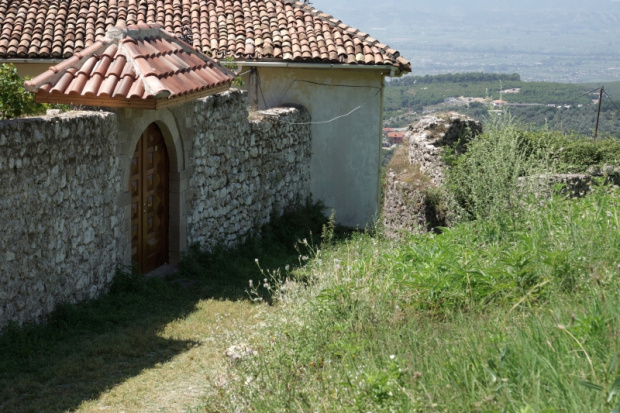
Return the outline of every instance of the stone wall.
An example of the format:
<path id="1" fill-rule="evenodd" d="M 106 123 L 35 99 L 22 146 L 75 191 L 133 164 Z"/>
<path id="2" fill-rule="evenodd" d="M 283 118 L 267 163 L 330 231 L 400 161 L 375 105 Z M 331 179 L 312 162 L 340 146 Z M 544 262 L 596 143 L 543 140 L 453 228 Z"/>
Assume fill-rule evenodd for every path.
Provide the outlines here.
<path id="1" fill-rule="evenodd" d="M 252 121 L 248 122 L 245 96 L 238 93 L 229 93 L 200 100 L 194 107 L 194 136 L 188 164 L 193 170 L 189 183 L 191 197 L 187 197 L 188 244 L 199 242 L 208 247 L 216 243 L 234 244 L 249 232 L 267 222 L 272 211 L 279 212 L 299 199 L 303 201 L 310 195 L 310 168 L 311 146 L 309 116 L 306 110 L 300 107 L 276 108 L 252 114 Z"/>
<path id="2" fill-rule="evenodd" d="M 533 187 L 536 195 L 544 197 L 549 196 L 553 193 L 555 187 L 559 185 L 559 193 L 569 198 L 577 198 L 585 196 L 592 191 L 592 187 L 596 185 L 595 180 L 600 180 L 605 184 L 620 185 L 620 167 L 615 167 L 608 165 L 602 168 L 590 167 L 588 173 L 576 174 L 548 174 L 517 178 L 520 186 L 529 188 Z"/>
<path id="3" fill-rule="evenodd" d="M 116 115 L 109 113 L 85 112 L 73 112 L 60 116 L 0 121 L 0 330 L 10 320 L 20 323 L 40 319 L 62 301 L 74 302 L 94 297 L 106 290 L 112 279 L 119 255 L 118 237 L 123 216 L 116 203 L 122 187 L 116 145 L 117 126 Z"/>
<path id="4" fill-rule="evenodd" d="M 445 165 L 441 156 L 445 147 L 454 147 L 457 153 L 462 153 L 468 140 L 482 132 L 481 123 L 457 114 L 449 114 L 442 117 L 430 116 L 421 119 L 418 123 L 410 125 L 406 134 L 409 144 L 409 159 L 411 165 L 419 165 L 420 171 L 430 178 L 431 182 L 436 186 L 443 184 Z"/>
<path id="5" fill-rule="evenodd" d="M 0 330 L 11 321 L 21 323 L 40 320 L 62 302 L 75 302 L 95 297 L 109 289 L 117 264 L 129 264 L 131 253 L 128 181 L 131 158 L 140 135 L 150 122 L 161 122 L 175 169 L 171 173 L 170 236 L 179 249 L 170 251 L 170 256 L 197 241 L 208 247 L 217 242 L 233 245 L 269 219 L 269 215 L 310 196 L 310 170 L 311 142 L 308 111 L 300 107 L 276 108 L 248 115 L 246 95 L 236 90 L 191 102 L 169 110 L 157 111 L 121 110 L 117 112 L 71 112 L 57 116 L 0 121 Z"/>

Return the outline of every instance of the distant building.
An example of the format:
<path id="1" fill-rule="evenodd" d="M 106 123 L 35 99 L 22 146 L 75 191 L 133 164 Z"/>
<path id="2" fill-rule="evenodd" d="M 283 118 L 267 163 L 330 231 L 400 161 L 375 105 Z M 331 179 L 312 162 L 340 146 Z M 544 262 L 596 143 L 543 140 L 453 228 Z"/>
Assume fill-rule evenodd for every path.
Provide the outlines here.
<path id="1" fill-rule="evenodd" d="M 389 132 L 387 135 L 388 140 L 391 141 L 392 144 L 401 144 L 403 140 L 404 136 L 404 133 L 400 132 Z"/>

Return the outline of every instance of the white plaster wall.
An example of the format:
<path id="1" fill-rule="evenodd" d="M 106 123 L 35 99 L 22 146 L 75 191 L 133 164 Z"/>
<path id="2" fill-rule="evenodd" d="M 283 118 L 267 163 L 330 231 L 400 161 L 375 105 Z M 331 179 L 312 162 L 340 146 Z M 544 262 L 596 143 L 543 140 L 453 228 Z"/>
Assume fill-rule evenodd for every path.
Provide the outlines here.
<path id="1" fill-rule="evenodd" d="M 272 68 L 258 67 L 259 86 L 253 87 L 249 74 L 244 76 L 245 86 L 249 91 L 251 103 L 257 90 L 259 108 L 263 109 L 289 103 L 299 104 L 307 108 L 312 119 L 311 131 L 312 135 L 311 190 L 314 200 L 324 201 L 328 214 L 331 209 L 335 209 L 337 222 L 345 226 L 362 228 L 373 221 L 378 213 L 380 205 L 380 154 L 382 119 L 382 90 L 383 76 L 390 74 L 379 70 L 359 70 Z M 333 120 L 337 117 L 347 114 L 360 106 L 362 106 L 347 116 Z M 241 72 L 251 69 L 246 67 Z"/>
<path id="2" fill-rule="evenodd" d="M 58 60 L 52 60 L 48 63 L 22 63 L 12 62 L 9 60 L 0 62 L 0 64 L 5 62 L 9 63 L 13 63 L 17 70 L 19 76 L 23 78 L 26 77 L 33 78 L 44 72 L 50 68 L 50 67 L 59 63 L 64 59 Z"/>

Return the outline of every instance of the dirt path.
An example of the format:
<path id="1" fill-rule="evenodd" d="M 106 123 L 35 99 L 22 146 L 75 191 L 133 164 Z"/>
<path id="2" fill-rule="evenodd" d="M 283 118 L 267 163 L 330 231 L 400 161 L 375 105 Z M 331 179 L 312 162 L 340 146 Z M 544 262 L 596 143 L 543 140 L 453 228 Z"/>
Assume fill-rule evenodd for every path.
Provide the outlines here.
<path id="1" fill-rule="evenodd" d="M 265 305 L 255 305 L 247 301 L 204 300 L 198 303 L 195 311 L 185 318 L 176 320 L 168 324 L 159 335 L 164 339 L 192 341 L 196 343 L 191 348 L 168 361 L 143 370 L 139 374 L 104 392 L 96 399 L 84 402 L 75 410 L 82 413 L 107 411 L 114 412 L 184 412 L 201 404 L 201 398 L 213 389 L 213 383 L 217 383 L 228 362 L 224 353 L 227 348 L 235 344 L 250 341 L 256 330 L 255 326 L 260 323 L 265 312 L 271 309 Z"/>

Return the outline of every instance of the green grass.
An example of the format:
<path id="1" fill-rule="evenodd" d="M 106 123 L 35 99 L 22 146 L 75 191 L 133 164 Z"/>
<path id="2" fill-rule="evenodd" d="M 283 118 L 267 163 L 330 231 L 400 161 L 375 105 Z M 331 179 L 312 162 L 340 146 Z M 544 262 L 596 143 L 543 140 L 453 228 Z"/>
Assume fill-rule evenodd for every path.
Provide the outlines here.
<path id="1" fill-rule="evenodd" d="M 251 337 L 263 314 L 270 311 L 268 305 L 254 305 L 247 293 L 249 279 L 261 277 L 261 272 L 254 259 L 259 259 L 264 268 L 295 267 L 300 265 L 299 255 L 305 250 L 295 248 L 298 238 L 310 237 L 310 231 L 320 235 L 322 225 L 328 221 L 322 215 L 322 205 L 299 205 L 263 228 L 261 237 L 252 237 L 244 244 L 234 249 L 219 247 L 207 252 L 195 245 L 184 259 L 179 271 L 172 279 L 146 279 L 142 275 L 121 271 L 117 274 L 110 293 L 98 299 L 76 305 L 62 305 L 51 315 L 46 324 L 21 327 L 11 326 L 0 335 L 0 412 L 123 411 L 182 411 L 197 402 L 197 397 L 209 389 L 208 377 L 217 378 L 219 369 L 225 364 L 224 350 L 229 346 Z"/>
<path id="2" fill-rule="evenodd" d="M 532 412 L 586 412 L 619 410 L 620 369 L 617 360 L 620 348 L 618 299 L 620 295 L 620 188 L 597 184 L 585 198 L 571 199 L 519 178 L 573 168 L 584 168 L 602 161 L 594 155 L 608 152 L 610 141 L 581 141 L 572 143 L 565 137 L 524 132 L 507 117 L 485 124 L 485 133 L 469 143 L 466 154 L 447 156 L 449 187 L 463 208 L 460 223 L 437 234 L 412 235 L 399 241 L 388 241 L 379 236 L 359 233 L 340 243 L 312 247 L 312 257 L 306 266 L 287 273 L 265 271 L 253 288 L 254 295 L 269 293 L 279 309 L 270 314 L 261 338 L 255 341 L 259 354 L 230 367 L 229 380 L 205 400 L 204 411 L 401 412 L 429 411 Z"/>
<path id="3" fill-rule="evenodd" d="M 235 249 L 216 247 L 209 252 L 192 246 L 175 278 L 181 283 L 121 273 L 108 296 L 80 305 L 61 305 L 46 325 L 9 328 L 0 338 L 0 411 L 127 411 L 278 412 L 620 412 L 620 310 L 620 188 L 596 184 L 588 196 L 572 200 L 558 194 L 546 197 L 514 192 L 518 176 L 539 172 L 556 158 L 554 168 L 566 161 L 553 157 L 555 145 L 542 145 L 510 124 L 500 124 L 470 146 L 468 155 L 450 161 L 455 169 L 468 164 L 459 177 L 472 180 L 469 192 L 479 197 L 465 220 L 439 234 L 412 235 L 395 242 L 382 238 L 380 228 L 366 233 L 342 233 L 321 215 L 322 205 L 306 205 L 274 220 L 256 237 Z M 236 362 L 222 356 L 229 345 L 247 342 L 256 354 Z M 577 148 L 576 154 L 588 153 L 591 142 Z M 591 160 L 574 157 L 578 166 Z"/>
<path id="4" fill-rule="evenodd" d="M 295 274 L 310 282 L 277 284 L 285 289 L 280 310 L 273 314 L 262 340 L 258 340 L 259 356 L 231 367 L 231 381 L 203 404 L 206 411 L 334 411 L 385 411 L 578 412 L 611 411 L 620 407 L 620 401 L 612 394 L 617 390 L 620 314 L 618 310 L 620 265 L 620 189 L 600 186 L 591 196 L 576 200 L 555 197 L 534 208 L 509 230 L 481 221 L 462 224 L 439 235 L 413 236 L 397 244 L 358 233 L 342 244 L 320 250 L 306 267 Z"/>

